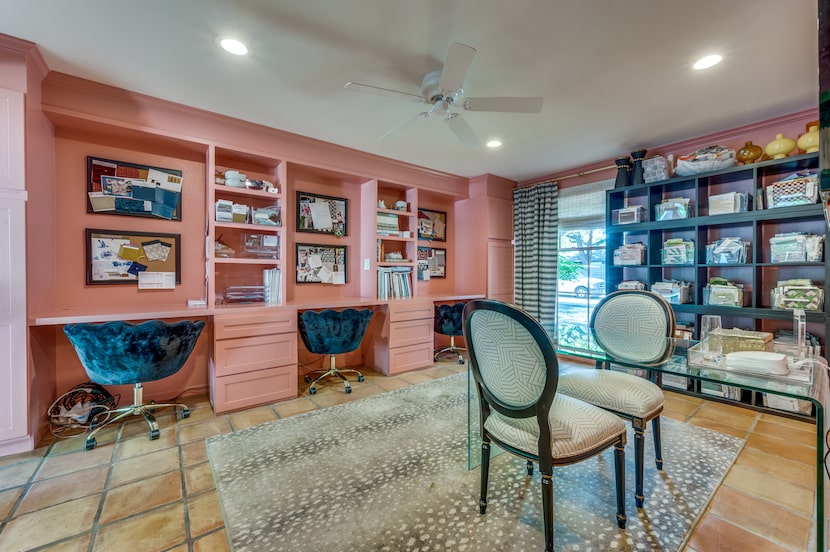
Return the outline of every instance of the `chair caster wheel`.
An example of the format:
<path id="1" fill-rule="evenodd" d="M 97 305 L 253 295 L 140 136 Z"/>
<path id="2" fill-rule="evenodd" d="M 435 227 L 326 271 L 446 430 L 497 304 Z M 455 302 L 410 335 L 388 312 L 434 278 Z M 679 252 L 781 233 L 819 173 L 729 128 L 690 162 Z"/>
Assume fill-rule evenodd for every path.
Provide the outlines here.
<path id="1" fill-rule="evenodd" d="M 458 360 L 458 363 L 463 365 L 464 363 L 465 365 L 465 360 L 462 358 Z"/>
<path id="2" fill-rule="evenodd" d="M 154 429 L 150 431 L 150 441 L 158 439 L 160 435 L 160 431 L 158 429 Z"/>
<path id="3" fill-rule="evenodd" d="M 87 439 L 85 442 L 84 450 L 87 451 L 94 449 L 97 445 L 97 443 L 96 439 L 92 438 L 91 439 Z"/>
<path id="4" fill-rule="evenodd" d="M 365 379 L 363 375 L 359 375 L 357 379 L 359 383 L 360 382 L 363 382 Z"/>
<path id="5" fill-rule="evenodd" d="M 307 375 L 305 375 L 304 378 L 304 382 L 307 383 L 311 383 L 311 377 Z"/>
<path id="6" fill-rule="evenodd" d="M 181 414 L 181 418 L 184 419 L 189 418 L 191 413 L 190 409 L 186 408 L 183 408 Z"/>
<path id="7" fill-rule="evenodd" d="M 312 395 L 316 394 L 317 390 L 316 388 L 309 388 L 308 392 Z"/>
<path id="8" fill-rule="evenodd" d="M 348 394 L 350 394 L 352 391 L 351 387 L 346 387 L 345 389 L 345 393 Z"/>

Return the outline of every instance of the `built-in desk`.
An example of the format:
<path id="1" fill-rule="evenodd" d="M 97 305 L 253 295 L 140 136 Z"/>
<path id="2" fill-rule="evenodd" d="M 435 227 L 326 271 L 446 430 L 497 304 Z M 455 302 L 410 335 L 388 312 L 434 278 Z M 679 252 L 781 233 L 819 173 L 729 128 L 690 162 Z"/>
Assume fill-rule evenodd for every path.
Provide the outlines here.
<path id="1" fill-rule="evenodd" d="M 30 326 L 37 328 L 84 322 L 95 323 L 120 320 L 127 321 L 162 319 L 200 318 L 208 322 L 205 334 L 209 342 L 208 351 L 192 370 L 200 374 L 201 389 L 209 388 L 212 405 L 216 414 L 298 397 L 298 356 L 306 351 L 297 335 L 297 312 L 303 310 L 311 310 L 371 307 L 376 311 L 359 352 L 360 357 L 348 359 L 388 375 L 432 366 L 434 344 L 433 321 L 435 303 L 463 301 L 484 297 L 480 295 L 437 295 L 386 300 L 361 297 L 324 298 L 319 300 L 290 301 L 278 306 L 246 305 L 212 308 L 189 308 L 175 305 L 138 307 L 126 309 L 100 307 L 95 309 L 69 310 L 41 315 L 30 320 Z M 167 395 L 198 390 L 199 386 L 191 383 L 187 387 L 176 389 L 164 388 Z"/>

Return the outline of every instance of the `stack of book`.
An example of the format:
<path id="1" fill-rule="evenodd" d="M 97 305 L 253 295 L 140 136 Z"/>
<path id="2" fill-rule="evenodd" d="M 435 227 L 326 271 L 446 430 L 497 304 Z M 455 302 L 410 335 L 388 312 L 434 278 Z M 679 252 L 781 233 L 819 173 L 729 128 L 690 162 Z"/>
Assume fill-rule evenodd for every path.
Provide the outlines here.
<path id="1" fill-rule="evenodd" d="M 378 235 L 400 236 L 400 231 L 398 215 L 391 213 L 377 213 L 377 231 Z"/>
<path id="2" fill-rule="evenodd" d="M 401 298 L 412 297 L 412 267 L 378 267 L 378 299 Z"/>

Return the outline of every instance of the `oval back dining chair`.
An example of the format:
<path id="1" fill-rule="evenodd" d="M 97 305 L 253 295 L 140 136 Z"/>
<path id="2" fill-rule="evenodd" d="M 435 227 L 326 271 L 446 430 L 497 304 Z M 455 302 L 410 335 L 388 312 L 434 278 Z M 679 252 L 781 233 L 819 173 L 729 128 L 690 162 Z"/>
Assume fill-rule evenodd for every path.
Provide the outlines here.
<path id="1" fill-rule="evenodd" d="M 171 376 L 181 369 L 191 354 L 205 325 L 204 321 L 181 321 L 170 323 L 159 320 L 151 320 L 137 324 L 116 321 L 97 324 L 91 323 L 68 324 L 64 326 L 64 332 L 75 350 L 87 374 L 92 381 L 101 385 L 133 385 L 133 404 L 127 407 L 97 413 L 92 423 L 93 428 L 86 438 L 85 449 L 90 450 L 97 446 L 96 436 L 102 429 L 129 416 L 142 415 L 150 426 L 150 440 L 159 438 L 159 426 L 151 412 L 164 407 L 181 408 L 182 419 L 190 416 L 190 409 L 182 403 L 144 404 L 142 382 L 154 381 Z M 97 424 L 95 420 L 105 419 L 105 423 Z"/>
<path id="2" fill-rule="evenodd" d="M 470 356 L 470 365 L 480 401 L 481 463 L 480 514 L 486 513 L 491 442 L 526 461 L 538 463 L 541 474 L 545 551 L 553 551 L 553 468 L 586 460 L 613 446 L 616 484 L 616 524 L 623 529 L 626 524 L 624 501 L 624 449 L 626 433 L 625 425 L 619 417 L 580 400 L 557 393 L 559 367 L 552 341 L 539 323 L 526 312 L 512 305 L 492 300 L 475 300 L 467 303 L 464 312 L 464 333 Z"/>
<path id="3" fill-rule="evenodd" d="M 636 290 L 623 290 L 610 293 L 597 304 L 592 314 L 590 324 L 594 339 L 610 357 L 645 367 L 667 361 L 672 351 L 670 337 L 674 335 L 675 319 L 671 307 L 661 296 L 653 292 Z M 663 468 L 661 433 L 659 417 L 664 407 L 664 395 L 659 385 L 636 375 L 610 370 L 606 362 L 597 361 L 597 370 L 569 369 L 560 373 L 560 392 L 607 410 L 631 421 L 634 431 L 635 459 L 635 500 L 638 508 L 644 505 L 643 481 L 644 477 L 644 432 L 648 422 L 652 422 L 656 466 L 659 471 Z"/>

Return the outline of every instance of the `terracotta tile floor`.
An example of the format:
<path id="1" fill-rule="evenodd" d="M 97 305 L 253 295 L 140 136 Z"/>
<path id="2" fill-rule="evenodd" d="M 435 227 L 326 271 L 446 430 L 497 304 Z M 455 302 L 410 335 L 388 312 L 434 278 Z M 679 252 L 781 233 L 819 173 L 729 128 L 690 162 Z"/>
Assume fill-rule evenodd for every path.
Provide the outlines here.
<path id="1" fill-rule="evenodd" d="M 96 450 L 84 452 L 82 438 L 54 440 L 51 436 L 36 451 L 0 458 L 0 550 L 4 552 L 31 550 L 58 552 L 80 551 L 95 552 L 125 551 L 218 552 L 229 549 L 205 447 L 206 437 L 381 393 L 466 370 L 466 366 L 445 361 L 427 369 L 390 378 L 365 369 L 366 382 L 354 384 L 350 396 L 342 392 L 342 385 L 333 381 L 321 385 L 316 396 L 303 393 L 297 399 L 218 416 L 213 414 L 207 396 L 184 397 L 193 412 L 189 419 L 177 421 L 170 413 L 160 413 L 161 438 L 150 442 L 143 419 L 100 433 Z M 663 415 L 748 439 L 747 443 L 690 537 L 686 552 L 751 551 L 808 551 L 810 535 L 815 533 L 813 508 L 815 487 L 815 427 L 811 424 L 668 392 Z"/>

